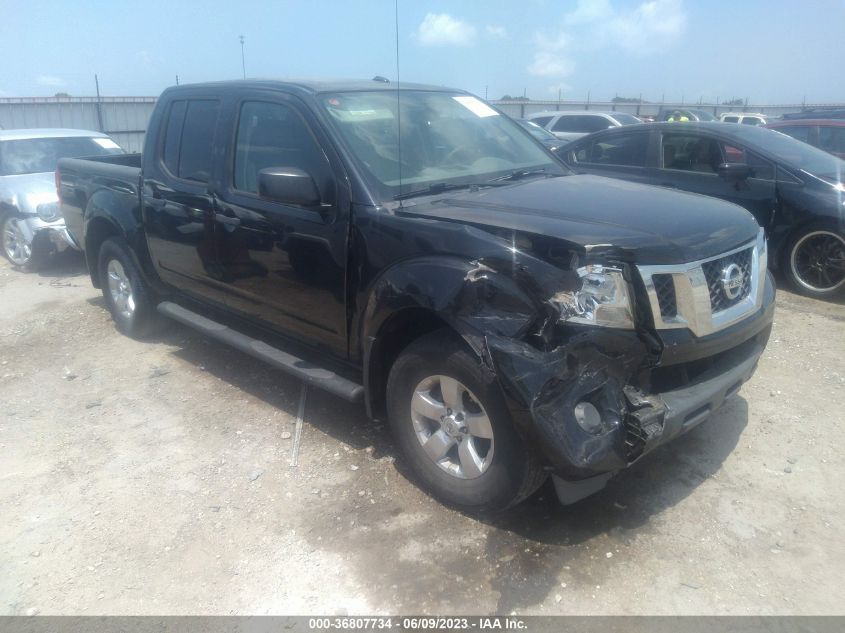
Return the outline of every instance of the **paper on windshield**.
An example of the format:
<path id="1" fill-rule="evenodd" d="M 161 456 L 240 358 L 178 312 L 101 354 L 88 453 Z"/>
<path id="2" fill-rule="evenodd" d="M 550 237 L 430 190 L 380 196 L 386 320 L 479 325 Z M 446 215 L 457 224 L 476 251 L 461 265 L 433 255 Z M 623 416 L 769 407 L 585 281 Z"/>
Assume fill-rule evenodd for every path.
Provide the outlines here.
<path id="1" fill-rule="evenodd" d="M 486 104 L 474 97 L 470 96 L 456 96 L 452 98 L 479 117 L 497 116 L 499 113 Z"/>
<path id="2" fill-rule="evenodd" d="M 108 138 L 93 138 L 93 141 L 101 147 L 105 149 L 119 149 L 119 147 L 112 139 Z"/>

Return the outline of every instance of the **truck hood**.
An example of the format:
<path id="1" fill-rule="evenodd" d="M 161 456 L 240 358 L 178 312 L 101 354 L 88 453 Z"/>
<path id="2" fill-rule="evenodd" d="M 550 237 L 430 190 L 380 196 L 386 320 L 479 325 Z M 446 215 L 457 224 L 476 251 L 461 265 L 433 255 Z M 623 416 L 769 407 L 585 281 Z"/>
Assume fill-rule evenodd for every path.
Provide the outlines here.
<path id="1" fill-rule="evenodd" d="M 0 177 L 0 202 L 18 209 L 21 213 L 34 214 L 38 205 L 44 203 L 54 202 L 58 200 L 53 172 L 38 173 L 4 176 Z"/>
<path id="2" fill-rule="evenodd" d="M 559 238 L 592 253 L 607 252 L 632 263 L 653 264 L 679 264 L 712 257 L 755 239 L 760 228 L 752 215 L 739 206 L 713 198 L 660 187 L 644 185 L 591 175 L 573 175 L 517 182 L 509 186 L 446 194 L 427 200 L 406 201 L 398 213 L 455 221 Z"/>

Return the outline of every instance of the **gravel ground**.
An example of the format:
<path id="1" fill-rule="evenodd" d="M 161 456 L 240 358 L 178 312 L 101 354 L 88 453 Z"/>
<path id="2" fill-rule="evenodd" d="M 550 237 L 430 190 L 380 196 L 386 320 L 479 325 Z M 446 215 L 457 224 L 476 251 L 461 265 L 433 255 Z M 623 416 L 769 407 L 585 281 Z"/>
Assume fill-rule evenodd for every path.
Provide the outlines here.
<path id="1" fill-rule="evenodd" d="M 43 274 L 25 274 L 0 264 L 0 614 L 293 614 L 298 613 L 739 614 L 845 614 L 843 520 L 845 516 L 845 433 L 845 305 L 817 302 L 781 291 L 772 339 L 755 378 L 712 419 L 616 478 L 604 492 L 568 508 L 559 507 L 549 486 L 507 515 L 483 522 L 442 507 L 407 481 L 384 427 L 366 420 L 363 410 L 318 391 L 307 390 L 298 463 L 292 466 L 297 414 L 303 392 L 299 382 L 176 324 L 144 344 L 119 336 L 77 258 L 67 256 Z"/>

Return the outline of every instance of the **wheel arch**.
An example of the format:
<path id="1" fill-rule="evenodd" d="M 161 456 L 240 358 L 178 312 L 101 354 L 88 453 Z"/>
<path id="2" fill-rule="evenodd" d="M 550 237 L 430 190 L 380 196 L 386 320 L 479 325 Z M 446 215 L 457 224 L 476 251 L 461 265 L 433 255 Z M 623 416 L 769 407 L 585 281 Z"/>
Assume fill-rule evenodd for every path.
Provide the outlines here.
<path id="1" fill-rule="evenodd" d="M 371 417 L 383 417 L 387 378 L 394 361 L 409 344 L 420 337 L 438 329 L 449 330 L 466 343 L 482 365 L 492 367 L 487 354 L 485 340 L 487 335 L 523 337 L 541 313 L 536 304 L 513 280 L 484 265 L 454 257 L 424 257 L 403 262 L 386 271 L 370 286 L 359 326 L 367 409 Z"/>

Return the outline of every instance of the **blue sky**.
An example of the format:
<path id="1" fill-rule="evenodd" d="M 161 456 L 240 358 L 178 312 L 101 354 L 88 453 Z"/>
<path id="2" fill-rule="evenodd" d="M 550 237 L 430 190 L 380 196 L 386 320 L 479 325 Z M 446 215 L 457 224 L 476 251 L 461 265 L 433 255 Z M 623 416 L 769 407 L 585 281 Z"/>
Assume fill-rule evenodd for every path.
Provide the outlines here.
<path id="1" fill-rule="evenodd" d="M 840 75 L 845 53 L 845 0 L 730 0 L 570 0 L 398 0 L 401 79 L 460 87 L 493 99 L 506 93 L 538 99 L 573 98 L 609 99 L 617 94 L 653 100 L 749 98 L 752 103 L 845 102 L 845 83 Z M 98 73 L 103 95 L 156 95 L 178 77 L 182 83 L 241 77 L 240 35 L 244 34 L 247 77 L 369 78 L 377 74 L 396 78 L 394 0 L 180 1 L 4 0 L 0 30 L 0 96 L 49 96 L 59 91 L 78 96 L 94 94 L 93 75 Z"/>

